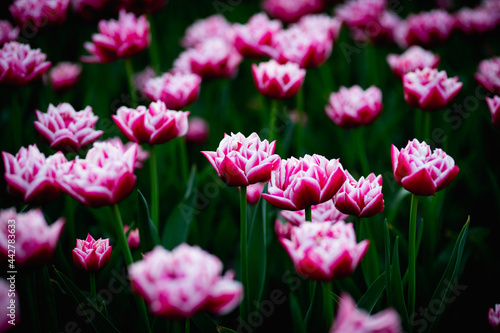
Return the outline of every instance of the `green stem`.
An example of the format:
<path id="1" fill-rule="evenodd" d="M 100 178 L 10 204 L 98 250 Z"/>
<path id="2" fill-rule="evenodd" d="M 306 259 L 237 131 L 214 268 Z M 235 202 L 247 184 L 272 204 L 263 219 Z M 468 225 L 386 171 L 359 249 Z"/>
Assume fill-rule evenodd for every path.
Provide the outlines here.
<path id="1" fill-rule="evenodd" d="M 131 106 L 133 107 L 137 107 L 137 97 L 135 88 L 133 82 L 133 67 L 131 58 L 125 58 L 124 60 L 125 66 L 128 82 L 130 94 Z"/>
<path id="2" fill-rule="evenodd" d="M 324 292 L 323 299 L 324 316 L 326 323 L 326 327 L 331 327 L 333 323 L 333 308 L 332 289 L 332 285 L 331 281 L 327 281 L 322 283 L 323 285 L 323 294 Z"/>
<path id="3" fill-rule="evenodd" d="M 185 327 L 185 331 L 183 332 L 187 333 L 190 333 L 190 319 L 188 318 L 186 318 Z"/>
<path id="4" fill-rule="evenodd" d="M 304 115 L 303 116 L 304 100 L 304 93 L 303 91 L 304 87 L 301 87 L 298 92 L 296 96 L 296 109 L 298 114 L 298 118 L 296 126 L 297 130 L 297 147 L 298 153 L 301 157 L 303 155 L 304 147 L 303 133 L 304 129 L 302 124 Z"/>
<path id="5" fill-rule="evenodd" d="M 22 109 L 20 106 L 19 96 L 19 92 L 15 91 L 12 95 L 12 108 L 11 112 L 12 128 L 11 130 L 14 131 L 14 143 L 17 150 L 22 146 L 22 137 L 23 135 L 22 130 L 26 127 L 22 125 L 22 116 L 23 118 Z"/>
<path id="6" fill-rule="evenodd" d="M 269 142 L 275 141 L 277 128 L 276 126 L 278 107 L 278 102 L 275 98 L 271 100 L 270 115 L 269 134 L 268 138 Z"/>
<path id="7" fill-rule="evenodd" d="M 421 114 L 422 111 L 419 109 L 415 109 L 414 112 L 415 113 L 414 118 L 414 125 L 415 127 L 414 132 L 415 130 L 414 136 L 417 138 L 419 138 L 421 134 L 422 127 Z"/>
<path id="8" fill-rule="evenodd" d="M 96 283 L 95 272 L 89 272 L 90 284 L 90 292 L 91 300 L 96 306 L 99 309 L 96 292 Z"/>
<path id="9" fill-rule="evenodd" d="M 358 148 L 358 152 L 360 156 L 361 165 L 362 167 L 362 171 L 364 176 L 368 176 L 370 170 L 366 153 L 365 144 L 363 133 L 363 127 L 362 127 L 355 129 L 356 140 Z"/>
<path id="10" fill-rule="evenodd" d="M 305 221 L 308 222 L 306 221 L 312 222 L 312 206 L 309 206 L 305 208 Z"/>
<path id="11" fill-rule="evenodd" d="M 240 189 L 240 247 L 241 257 L 240 261 L 241 269 L 241 277 L 243 286 L 245 293 L 248 293 L 248 287 L 247 246 L 247 186 L 241 186 Z M 247 312 L 250 308 L 250 301 L 248 297 L 244 297 L 244 301 L 241 305 L 241 314 L 240 314 L 242 318 L 247 318 Z"/>
<path id="12" fill-rule="evenodd" d="M 149 161 L 150 165 L 151 197 L 151 216 L 153 223 L 158 230 L 159 224 L 159 196 L 158 179 L 156 149 L 156 145 L 150 145 L 150 156 Z"/>
<path id="13" fill-rule="evenodd" d="M 427 111 L 422 111 L 424 115 L 424 130 L 422 138 L 424 140 L 430 140 L 431 119 L 431 112 Z"/>
<path id="14" fill-rule="evenodd" d="M 56 304 L 54 293 L 51 283 L 51 280 L 47 266 L 48 265 L 43 265 L 42 270 L 42 274 L 45 285 L 47 305 L 50 311 L 51 318 L 50 327 L 52 331 L 57 331 L 58 327 L 58 320 Z"/>
<path id="15" fill-rule="evenodd" d="M 149 54 L 151 63 L 155 71 L 159 71 L 160 63 L 159 59 L 158 43 L 156 31 L 154 23 L 153 16 L 150 14 L 148 14 L 148 19 L 150 27 L 151 43 L 148 49 Z"/>
<path id="16" fill-rule="evenodd" d="M 412 193 L 411 207 L 410 208 L 409 233 L 409 257 L 408 261 L 409 265 L 409 272 L 408 295 L 408 313 L 413 314 L 415 310 L 415 304 L 416 282 L 416 224 L 417 220 L 418 196 Z M 410 331 L 411 333 L 411 326 Z"/>
<path id="17" fill-rule="evenodd" d="M 181 173 L 184 184 L 187 184 L 188 180 L 188 160 L 186 148 L 186 143 L 184 137 L 180 137 L 178 140 L 178 145 L 180 157 L 181 167 Z"/>

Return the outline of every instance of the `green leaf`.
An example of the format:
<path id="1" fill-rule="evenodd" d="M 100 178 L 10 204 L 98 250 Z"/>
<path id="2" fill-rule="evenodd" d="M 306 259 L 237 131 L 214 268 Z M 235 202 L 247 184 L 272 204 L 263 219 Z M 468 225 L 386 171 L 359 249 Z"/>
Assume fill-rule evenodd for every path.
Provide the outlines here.
<path id="1" fill-rule="evenodd" d="M 79 306 L 79 310 L 83 312 L 89 322 L 92 326 L 96 332 L 119 332 L 119 330 L 107 319 L 83 293 L 74 283 L 61 272 L 54 267 L 53 268 L 55 272 L 59 278 L 62 286 L 67 291 L 71 294 L 76 302 Z M 83 309 L 82 305 L 86 305 L 87 309 Z"/>
<path id="2" fill-rule="evenodd" d="M 398 250 L 399 242 L 399 237 L 396 237 L 393 252 L 393 258 L 391 270 L 391 293 L 394 302 L 394 306 L 399 313 L 402 320 L 404 330 L 409 332 L 409 326 L 408 315 L 405 301 L 403 291 L 403 287 L 401 279 L 400 267 L 399 258 L 399 248 Z"/>
<path id="3" fill-rule="evenodd" d="M 170 250 L 174 248 L 178 245 L 186 241 L 187 239 L 189 228 L 194 217 L 195 209 L 196 193 L 197 179 L 195 166 L 193 166 L 189 179 L 186 192 L 182 200 L 174 209 L 167 221 L 162 234 L 162 243 L 166 249 Z"/>
<path id="4" fill-rule="evenodd" d="M 385 219 L 384 224 L 384 232 L 385 230 L 384 237 L 385 259 L 385 265 L 386 289 L 387 298 L 388 304 L 392 304 L 391 284 L 391 270 L 390 272 L 391 262 L 390 264 L 391 256 L 390 249 L 391 245 L 390 238 L 390 234 L 388 226 L 387 219 Z"/>
<path id="5" fill-rule="evenodd" d="M 231 329 L 225 327 L 219 326 L 217 326 L 217 331 L 220 333 L 237 333 L 237 332 Z"/>
<path id="6" fill-rule="evenodd" d="M 370 225 L 366 219 L 359 218 L 357 222 L 361 224 L 360 227 L 361 233 L 360 237 L 368 239 L 370 241 L 370 245 L 364 258 L 361 262 L 361 266 L 365 279 L 367 286 L 371 286 L 379 275 L 379 271 L 378 258 L 377 250 L 375 244 L 376 244 L 370 228 Z"/>
<path id="7" fill-rule="evenodd" d="M 370 313 L 374 310 L 373 309 L 383 293 L 386 287 L 386 272 L 383 272 L 372 284 L 367 290 L 358 302 L 357 306 L 366 310 Z"/>
<path id="8" fill-rule="evenodd" d="M 290 293 L 290 299 L 289 297 L 291 316 L 292 323 L 293 325 L 294 333 L 306 333 L 306 329 L 304 323 L 302 319 L 303 317 L 297 297 L 292 293 Z"/>
<path id="9" fill-rule="evenodd" d="M 198 328 L 200 332 L 207 333 L 214 333 L 218 332 L 218 326 L 216 321 L 208 314 L 204 312 L 202 312 L 197 314 L 190 318 L 191 322 Z"/>
<path id="10" fill-rule="evenodd" d="M 140 244 L 141 252 L 144 253 L 151 251 L 159 242 L 159 237 L 158 232 L 155 226 L 150 217 L 149 212 L 149 208 L 146 200 L 144 196 L 139 189 L 137 191 L 137 202 L 138 206 L 137 221 L 139 231 L 140 239 Z"/>

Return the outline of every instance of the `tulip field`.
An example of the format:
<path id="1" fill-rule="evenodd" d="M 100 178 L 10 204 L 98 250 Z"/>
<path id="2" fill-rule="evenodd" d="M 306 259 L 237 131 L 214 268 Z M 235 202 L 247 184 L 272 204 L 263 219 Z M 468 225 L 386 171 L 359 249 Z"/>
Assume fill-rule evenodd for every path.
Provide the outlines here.
<path id="1" fill-rule="evenodd" d="M 500 0 L 463 1 L 335 0 L 8 0 L 0 8 L 0 128 L 2 156 L 0 186 L 0 332 L 97 332 L 242 333 L 265 332 L 386 333 L 462 331 L 491 332 L 500 331 L 500 244 L 500 42 Z"/>

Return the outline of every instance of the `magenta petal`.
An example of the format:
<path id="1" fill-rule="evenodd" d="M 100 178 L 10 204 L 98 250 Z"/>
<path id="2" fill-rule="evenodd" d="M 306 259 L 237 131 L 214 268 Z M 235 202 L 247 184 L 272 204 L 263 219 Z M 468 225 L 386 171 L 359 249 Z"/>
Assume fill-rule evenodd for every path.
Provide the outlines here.
<path id="1" fill-rule="evenodd" d="M 408 191 L 416 195 L 427 196 L 432 195 L 436 192 L 436 187 L 427 169 L 421 168 L 420 170 L 402 179 L 402 186 Z"/>
<path id="2" fill-rule="evenodd" d="M 233 161 L 233 160 L 225 156 L 222 161 L 219 167 L 221 178 L 227 185 L 232 186 L 248 186 L 249 184 L 248 180 L 244 173 Z"/>
<path id="3" fill-rule="evenodd" d="M 314 178 L 304 177 L 296 184 L 292 190 L 290 199 L 294 203 L 297 208 L 302 209 L 320 203 L 320 197 L 321 189 L 318 183 Z"/>
<path id="4" fill-rule="evenodd" d="M 281 209 L 294 211 L 304 209 L 296 207 L 292 201 L 281 196 L 272 195 L 264 193 L 262 193 L 262 197 L 271 204 Z"/>

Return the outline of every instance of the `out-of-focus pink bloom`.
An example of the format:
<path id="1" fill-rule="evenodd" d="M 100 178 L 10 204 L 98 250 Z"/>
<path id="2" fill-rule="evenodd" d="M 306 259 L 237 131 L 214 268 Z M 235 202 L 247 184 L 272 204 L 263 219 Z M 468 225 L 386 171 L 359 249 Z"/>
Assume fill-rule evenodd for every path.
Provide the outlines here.
<path id="1" fill-rule="evenodd" d="M 106 266 L 111 256 L 112 248 L 109 244 L 109 239 L 104 239 L 100 238 L 96 241 L 88 232 L 87 238 L 84 240 L 76 239 L 76 248 L 73 248 L 72 255 L 75 266 L 79 269 L 91 272 L 95 272 L 100 270 Z"/>
<path id="2" fill-rule="evenodd" d="M 47 113 L 43 113 L 38 110 L 35 111 L 38 120 L 34 122 L 35 127 L 40 134 L 43 140 L 49 143 L 52 149 L 65 151 L 76 152 L 97 140 L 105 132 L 95 130 L 95 126 L 99 118 L 94 115 L 90 106 L 87 106 L 84 110 L 76 111 L 69 103 L 61 103 L 56 107 L 50 103 Z"/>
<path id="3" fill-rule="evenodd" d="M 361 177 L 358 182 L 353 178 L 347 170 L 345 171 L 347 178 L 345 182 L 334 198 L 336 208 L 343 213 L 356 216 L 360 218 L 365 217 L 370 217 L 384 211 L 384 203 L 382 191 L 382 175 L 376 176 L 373 172 L 365 178 Z"/>
<path id="4" fill-rule="evenodd" d="M 438 148 L 431 152 L 430 146 L 424 142 L 420 143 L 416 138 L 408 142 L 407 146 L 399 151 L 393 144 L 391 147 L 391 155 L 394 177 L 397 183 L 410 192 L 416 195 L 427 196 L 433 195 L 437 192 L 448 186 L 458 173 L 459 169 L 455 164 L 454 159 L 446 154 L 443 150 Z"/>
<path id="5" fill-rule="evenodd" d="M 107 63 L 115 61 L 121 58 L 129 58 L 146 49 L 149 45 L 151 41 L 150 27 L 149 22 L 144 15 L 138 17 L 131 13 L 127 13 L 121 9 L 118 20 L 112 19 L 108 21 L 104 20 L 99 21 L 98 28 L 98 33 L 92 36 L 92 42 L 86 42 L 84 46 L 91 56 L 83 56 L 82 61 L 90 63 Z"/>
<path id="6" fill-rule="evenodd" d="M 63 154 L 59 152 L 46 158 L 44 154 L 39 151 L 35 143 L 27 148 L 21 147 L 18 153 L 14 156 L 6 152 L 2 152 L 5 170 L 5 179 L 8 185 L 8 189 L 11 194 L 23 198 L 26 204 L 38 204 L 50 202 L 56 200 L 59 196 L 61 191 L 59 186 L 56 181 L 56 172 L 67 160 Z"/>
<path id="7" fill-rule="evenodd" d="M 404 97 L 408 104 L 413 107 L 428 111 L 440 110 L 449 105 L 461 89 L 463 84 L 458 81 L 458 76 L 448 78 L 445 71 L 438 71 L 437 69 L 426 68 L 407 73 L 403 77 L 403 85 Z"/>
<path id="8" fill-rule="evenodd" d="M 247 203 L 251 205 L 256 205 L 258 202 L 260 198 L 265 185 L 265 183 L 263 183 L 259 182 L 259 183 L 252 184 L 247 187 Z"/>
<path id="9" fill-rule="evenodd" d="M 490 11 L 482 7 L 478 7 L 473 9 L 469 8 L 463 8 L 458 11 L 454 16 L 456 20 L 456 28 L 465 33 L 466 34 L 481 34 L 490 31 L 494 30 L 496 26 L 500 23 L 500 16 L 498 12 Z"/>
<path id="10" fill-rule="evenodd" d="M 253 15 L 245 25 L 239 24 L 235 24 L 233 28 L 235 36 L 234 39 L 234 45 L 241 55 L 248 58 L 260 58 L 272 54 L 272 45 L 274 37 L 282 28 L 282 23 L 277 20 L 270 20 L 265 13 L 258 13 Z"/>
<path id="11" fill-rule="evenodd" d="M 333 40 L 328 32 L 322 32 L 318 31 L 314 32 L 310 30 L 302 30 L 299 26 L 295 25 L 276 34 L 274 45 L 275 51 L 273 56 L 278 62 L 283 63 L 292 62 L 297 63 L 300 67 L 305 68 L 317 67 L 323 64 L 331 54 L 333 44 Z"/>
<path id="12" fill-rule="evenodd" d="M 493 57 L 493 58 L 482 60 L 479 64 L 478 69 L 474 76 L 477 81 L 486 89 L 492 93 L 496 94 L 500 94 L 500 57 Z"/>
<path id="13" fill-rule="evenodd" d="M 298 21 L 303 16 L 321 11 L 323 7 L 323 0 L 296 0 L 292 1 L 286 0 L 264 0 L 262 3 L 262 7 L 269 15 L 282 21 L 286 23 L 290 23 Z"/>
<path id="14" fill-rule="evenodd" d="M 189 117 L 188 124 L 188 130 L 185 136 L 186 142 L 194 144 L 201 144 L 207 141 L 209 136 L 210 129 L 209 124 L 206 120 L 200 117 L 195 116 Z"/>
<path id="15" fill-rule="evenodd" d="M 272 59 L 267 62 L 262 62 L 257 65 L 252 63 L 252 77 L 258 91 L 264 96 L 276 99 L 286 99 L 295 96 L 301 87 L 305 78 L 306 70 L 300 68 L 298 64 L 291 62 L 284 64 L 279 64 L 276 60 Z"/>
<path id="16" fill-rule="evenodd" d="M 135 185 L 136 179 L 134 172 L 137 150 L 137 143 L 124 152 L 123 150 L 109 142 L 95 142 L 93 146 L 87 153 L 85 159 L 77 158 L 73 161 L 64 164 L 58 174 L 57 181 L 63 190 L 81 203 L 94 208 L 120 203 L 131 192 Z"/>
<path id="17" fill-rule="evenodd" d="M 13 28 L 10 22 L 6 20 L 0 20 L 0 46 L 4 44 L 5 43 L 13 41 L 17 39 L 19 34 L 20 28 L 18 27 Z"/>
<path id="18" fill-rule="evenodd" d="M 336 40 L 339 36 L 342 23 L 339 19 L 330 16 L 326 14 L 322 13 L 323 14 L 311 14 L 303 16 L 297 23 L 300 28 L 313 34 L 318 32 L 320 33 L 327 32 L 332 40 Z"/>
<path id="19" fill-rule="evenodd" d="M 378 21 L 378 19 L 386 8 L 387 5 L 386 0 L 350 0 L 344 4 L 337 6 L 335 11 L 338 18 L 345 24 L 350 27 L 355 27 L 366 26 Z"/>
<path id="20" fill-rule="evenodd" d="M 181 111 L 168 110 L 163 101 L 153 102 L 148 106 L 140 106 L 136 109 L 130 108 L 123 106 L 117 110 L 117 115 L 112 115 L 113 120 L 124 135 L 130 140 L 142 144 L 146 143 L 152 145 L 164 143 L 186 134 L 188 129 L 188 121 L 189 111 L 185 112 Z"/>
<path id="21" fill-rule="evenodd" d="M 58 92 L 62 92 L 67 91 L 73 88 L 78 82 L 82 69 L 81 65 L 75 63 L 67 62 L 61 62 L 49 70 L 48 75 L 48 82 L 52 87 L 54 91 Z"/>
<path id="22" fill-rule="evenodd" d="M 313 205 L 317 205 L 333 198 L 342 185 L 346 178 L 343 168 L 338 159 L 327 160 L 324 156 L 313 154 L 297 159 L 293 157 L 282 161 L 277 169 L 271 173 L 271 177 L 267 190 L 268 194 L 261 194 L 265 199 L 276 207 L 287 210 L 301 210 Z"/>
<path id="23" fill-rule="evenodd" d="M 39 79 L 48 69 L 51 65 L 51 62 L 45 61 L 47 56 L 38 49 L 33 49 L 28 45 L 13 41 L 3 45 L 2 49 L 0 51 L 0 84 L 8 85 L 17 87 L 26 85 L 32 81 Z"/>
<path id="24" fill-rule="evenodd" d="M 176 73 L 172 74 L 167 72 L 160 76 L 149 80 L 144 87 L 144 93 L 153 101 L 163 101 L 168 109 L 180 110 L 193 103 L 198 98 L 201 84 L 201 78 L 197 74 L 187 73 Z"/>
<path id="25" fill-rule="evenodd" d="M 230 43 L 233 43 L 234 37 L 233 27 L 222 15 L 216 14 L 203 19 L 196 20 L 194 23 L 187 28 L 181 42 L 181 46 L 185 48 L 193 48 L 208 39 L 215 38 L 220 38 Z"/>
<path id="26" fill-rule="evenodd" d="M 431 47 L 442 44 L 447 41 L 455 26 L 455 21 L 453 16 L 444 10 L 436 9 L 431 11 L 414 14 L 410 14 L 405 21 L 403 26 L 404 32 L 403 34 L 406 45 L 420 45 L 424 47 Z"/>
<path id="27" fill-rule="evenodd" d="M 356 41 L 361 43 L 372 42 L 376 44 L 391 44 L 396 41 L 396 37 L 395 33 L 402 21 L 398 15 L 391 11 L 385 10 L 377 19 L 364 26 L 354 26 L 350 27 L 352 38 Z"/>
<path id="28" fill-rule="evenodd" d="M 303 126 L 305 126 L 308 122 L 308 115 L 304 112 L 300 113 L 295 109 L 292 110 L 291 109 L 288 115 L 290 119 L 290 121 L 294 124 L 299 124 L 299 123 Z"/>
<path id="29" fill-rule="evenodd" d="M 11 291 L 12 288 L 9 286 L 16 280 L 11 278 L 13 277 L 8 277 L 8 280 L 2 277 L 0 280 L 0 306 L 2 309 L 6 309 L 7 315 L 3 317 L 5 318 L 0 320 L 0 332 L 6 332 L 20 324 L 20 314 L 15 312 L 15 308 L 20 306 L 18 294 L 18 290 Z M 14 319 L 10 318 L 10 312 L 12 308 Z"/>
<path id="30" fill-rule="evenodd" d="M 374 315 L 371 315 L 364 310 L 357 308 L 353 299 L 348 294 L 343 293 L 340 298 L 338 309 L 334 322 L 330 330 L 330 333 L 373 333 L 377 332 L 392 333 L 401 333 L 402 331 L 399 314 L 392 308 L 386 309 Z"/>
<path id="31" fill-rule="evenodd" d="M 275 222 L 275 232 L 278 238 L 282 237 L 290 239 L 291 235 L 291 231 L 293 230 L 295 226 L 291 223 L 287 221 L 282 222 L 280 219 L 276 219 Z"/>
<path id="32" fill-rule="evenodd" d="M 325 202 L 317 205 L 311 206 L 312 221 L 317 222 L 327 222 L 334 223 L 345 220 L 348 216 L 337 209 L 334 204 L 333 200 L 329 200 Z M 305 210 L 293 211 L 286 210 L 282 210 L 280 214 L 285 220 L 295 226 L 305 223 Z"/>
<path id="33" fill-rule="evenodd" d="M 71 0 L 73 11 L 78 15 L 88 20 L 89 20 L 95 17 L 99 17 L 111 3 L 114 0 Z"/>
<path id="34" fill-rule="evenodd" d="M 292 229 L 290 238 L 280 237 L 279 240 L 289 255 L 298 273 L 312 280 L 329 281 L 336 279 L 348 277 L 355 269 L 366 252 L 369 244 L 369 240 L 364 240 L 359 243 L 356 242 L 356 237 L 352 223 L 345 223 L 343 220 L 333 224 L 318 222 L 304 223 Z"/>
<path id="35" fill-rule="evenodd" d="M 152 13 L 160 10 L 167 4 L 167 0 L 118 0 L 118 5 L 117 3 L 118 8 L 122 8 L 129 12 L 133 12 L 137 14 Z"/>
<path id="36" fill-rule="evenodd" d="M 148 66 L 139 72 L 134 74 L 132 78 L 132 81 L 134 86 L 136 90 L 142 94 L 146 93 L 144 92 L 147 82 L 151 79 L 156 78 L 156 73 L 155 71 L 152 67 Z"/>
<path id="37" fill-rule="evenodd" d="M 128 245 L 131 250 L 139 249 L 140 245 L 139 229 L 135 228 L 128 233 L 127 240 Z M 125 225 L 124 228 L 124 233 L 127 234 L 127 233 L 130 228 L 128 225 Z"/>
<path id="38" fill-rule="evenodd" d="M 2 262 L 6 262 L 9 254 L 13 252 L 9 251 L 8 240 L 10 240 L 11 230 L 15 230 L 15 263 L 20 266 L 44 264 L 51 260 L 53 254 L 65 223 L 64 218 L 60 218 L 49 226 L 45 219 L 41 209 L 34 209 L 24 213 L 16 213 L 14 208 L 3 210 L 0 211 L 0 258 Z"/>
<path id="39" fill-rule="evenodd" d="M 229 135 L 225 134 L 216 151 L 202 151 L 202 154 L 207 158 L 218 174 L 221 179 L 229 186 L 246 186 L 260 182 L 268 182 L 271 172 L 279 167 L 280 157 L 274 153 L 276 141 L 270 143 L 266 140 L 261 141 L 257 133 L 253 132 L 250 136 L 246 137 L 240 133 Z"/>
<path id="40" fill-rule="evenodd" d="M 418 69 L 422 69 L 426 67 L 433 68 L 437 68 L 440 61 L 440 56 L 424 49 L 417 45 L 415 45 L 410 47 L 404 52 L 400 55 L 394 54 L 389 54 L 386 59 L 388 63 L 395 75 L 402 78 L 404 74 L 415 71 Z"/>
<path id="41" fill-rule="evenodd" d="M 51 25 L 61 25 L 66 19 L 66 14 L 71 0 L 16 0 L 9 6 L 9 10 L 17 23 L 21 26 L 28 26 L 35 30 Z"/>
<path id="42" fill-rule="evenodd" d="M 139 145 L 137 145 L 137 153 L 135 165 L 134 164 L 135 169 L 139 169 L 143 168 L 144 164 L 144 162 L 148 159 L 150 155 L 148 151 L 144 149 Z M 105 140 L 105 142 L 108 142 L 116 146 L 124 152 L 125 152 L 135 144 L 134 142 L 129 141 L 125 144 L 123 144 L 123 143 L 119 137 L 115 137 Z"/>
<path id="43" fill-rule="evenodd" d="M 221 38 L 214 37 L 205 40 L 199 43 L 194 47 L 182 52 L 174 62 L 173 67 L 173 72 L 192 73 L 198 74 L 204 79 L 227 78 L 231 78 L 235 76 L 242 59 L 241 55 L 232 44 Z"/>
<path id="44" fill-rule="evenodd" d="M 492 327 L 495 330 L 493 331 L 498 331 L 500 327 L 500 304 L 496 304 L 495 307 L 496 308 L 490 308 L 488 312 L 488 316 L 489 322 Z"/>
<path id="45" fill-rule="evenodd" d="M 341 87 L 339 91 L 330 95 L 329 100 L 329 104 L 325 107 L 325 111 L 328 117 L 338 126 L 345 129 L 371 124 L 380 115 L 382 108 L 382 94 L 379 88 L 372 86 L 364 91 L 360 86 L 356 85 L 349 88 Z"/>
<path id="46" fill-rule="evenodd" d="M 490 111 L 492 115 L 492 121 L 493 125 L 500 129 L 500 96 L 495 95 L 493 98 L 486 97 L 486 101 Z"/>
<path id="47" fill-rule="evenodd" d="M 206 252 L 197 246 L 193 246 L 183 243 L 171 251 L 166 250 L 160 246 L 156 246 L 152 251 L 144 255 L 143 259 L 129 266 L 129 272 L 133 290 L 145 299 L 151 312 L 156 315 L 169 318 L 188 318 L 197 313 L 206 311 L 221 315 L 231 312 L 241 301 L 243 297 L 243 288 L 240 282 L 234 280 L 234 272 L 229 271 L 221 277 L 223 267 L 221 261 L 215 256 Z"/>

